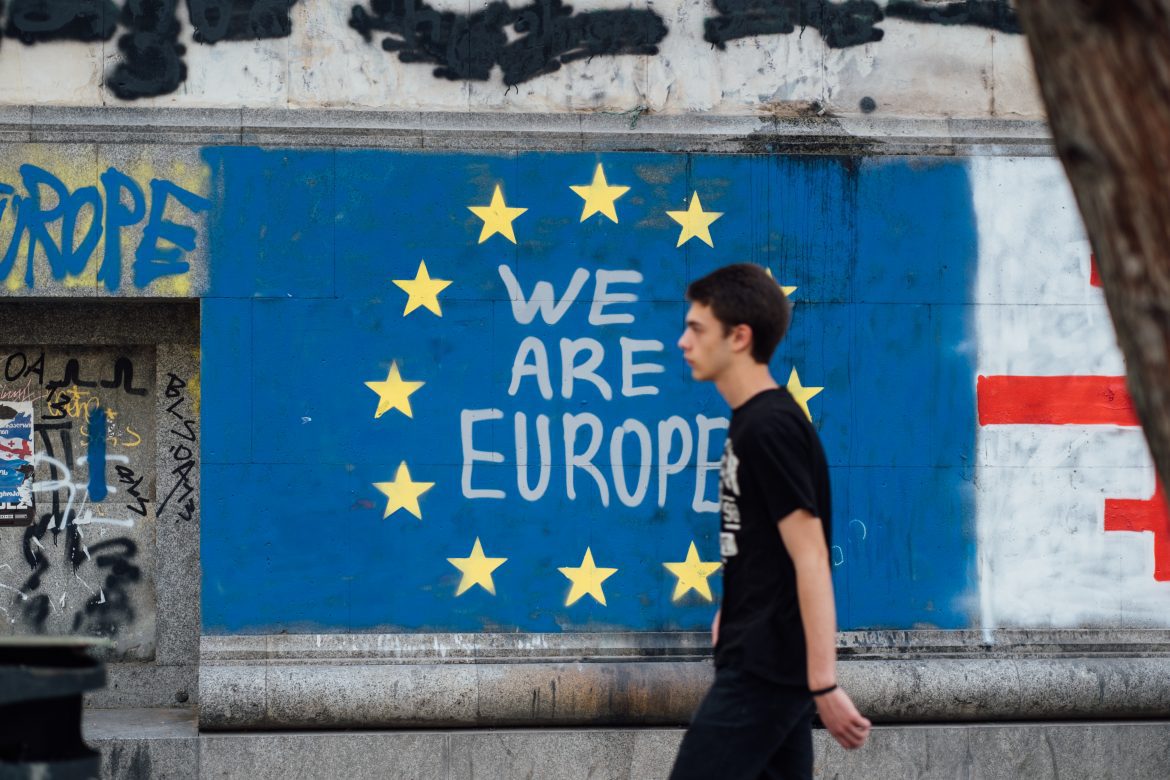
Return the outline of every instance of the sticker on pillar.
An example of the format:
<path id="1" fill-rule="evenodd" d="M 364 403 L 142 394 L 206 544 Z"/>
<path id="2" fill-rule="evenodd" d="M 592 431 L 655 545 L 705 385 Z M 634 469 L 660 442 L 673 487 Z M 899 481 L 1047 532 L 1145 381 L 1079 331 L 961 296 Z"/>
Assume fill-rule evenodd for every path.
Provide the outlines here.
<path id="1" fill-rule="evenodd" d="M 0 402 L 0 526 L 27 526 L 32 524 L 34 519 L 33 480 L 33 402 Z"/>

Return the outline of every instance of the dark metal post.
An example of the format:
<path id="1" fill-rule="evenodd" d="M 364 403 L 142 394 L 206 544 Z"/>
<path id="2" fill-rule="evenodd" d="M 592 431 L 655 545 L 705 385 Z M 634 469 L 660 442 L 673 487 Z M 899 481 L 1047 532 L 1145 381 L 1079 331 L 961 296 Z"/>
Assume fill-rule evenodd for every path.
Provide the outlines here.
<path id="1" fill-rule="evenodd" d="M 82 697 L 84 692 L 104 687 L 106 680 L 105 664 L 89 655 L 88 649 L 107 645 L 106 641 L 76 637 L 9 637 L 0 639 L 0 780 L 43 778 L 47 780 L 97 780 L 100 770 L 100 754 L 84 745 L 81 732 Z"/>

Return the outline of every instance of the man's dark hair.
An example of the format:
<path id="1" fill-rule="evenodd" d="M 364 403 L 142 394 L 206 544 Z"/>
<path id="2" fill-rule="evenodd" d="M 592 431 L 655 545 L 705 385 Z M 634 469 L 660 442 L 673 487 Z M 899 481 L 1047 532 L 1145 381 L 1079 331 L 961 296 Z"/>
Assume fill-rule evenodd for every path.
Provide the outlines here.
<path id="1" fill-rule="evenodd" d="M 686 296 L 689 301 L 710 307 L 714 315 L 723 325 L 725 334 L 737 325 L 744 324 L 751 328 L 752 338 L 751 355 L 756 362 L 766 364 L 788 329 L 791 317 L 791 305 L 776 281 L 760 267 L 752 264 L 742 263 L 722 267 L 688 285 Z"/>

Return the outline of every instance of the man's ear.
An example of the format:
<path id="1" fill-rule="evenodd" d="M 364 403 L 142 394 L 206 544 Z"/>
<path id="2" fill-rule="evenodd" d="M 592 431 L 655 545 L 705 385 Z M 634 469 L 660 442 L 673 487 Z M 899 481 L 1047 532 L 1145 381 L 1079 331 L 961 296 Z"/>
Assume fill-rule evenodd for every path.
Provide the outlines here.
<path id="1" fill-rule="evenodd" d="M 742 323 L 733 327 L 731 331 L 731 344 L 732 350 L 737 352 L 750 350 L 753 336 L 750 325 Z"/>

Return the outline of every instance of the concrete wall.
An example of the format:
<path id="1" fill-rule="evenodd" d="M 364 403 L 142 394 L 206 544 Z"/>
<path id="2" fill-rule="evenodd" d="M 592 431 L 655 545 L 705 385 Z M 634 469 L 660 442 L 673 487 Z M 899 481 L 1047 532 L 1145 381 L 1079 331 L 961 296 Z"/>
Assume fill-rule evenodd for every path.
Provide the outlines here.
<path id="1" fill-rule="evenodd" d="M 1 439 L 7 457 L 0 464 L 8 477 L 21 459 L 31 465 L 31 513 L 7 500 L 0 532 L 0 635 L 75 634 L 107 638 L 112 645 L 102 652 L 110 668 L 110 684 L 93 701 L 109 706 L 176 706 L 197 698 L 199 543 L 198 475 L 199 385 L 198 310 L 195 301 L 88 301 L 60 298 L 3 302 L 0 323 L 4 373 L 0 377 L 0 405 L 32 410 L 31 453 L 13 458 L 13 438 Z"/>
<path id="2" fill-rule="evenodd" d="M 20 460 L 32 466 L 32 525 L 27 529 L 4 529 L 7 537 L 20 533 L 20 544 L 4 544 L 2 570 L 28 574 L 16 587 L 21 596 L 7 609 L 9 632 L 17 625 L 43 633 L 99 635 L 116 639 L 118 656 L 146 660 L 154 658 L 157 614 L 154 579 L 154 525 L 155 401 L 142 379 L 155 376 L 155 349 L 141 346 L 95 348 L 39 345 L 5 347 L 5 404 L 33 417 L 31 451 Z"/>
<path id="3" fill-rule="evenodd" d="M 648 4 L 612 0 L 456 3 L 441 1 L 333 3 L 322 0 L 162 0 L 158 3 L 54 2 L 50 13 L 34 0 L 14 0 L 4 8 L 5 41 L 0 54 L 0 99 L 4 104 L 109 105 L 287 108 L 343 108 L 428 111 L 625 112 L 631 123 L 643 112 L 677 114 L 843 115 L 1038 118 L 1041 113 L 1017 19 L 1007 0 L 863 0 L 843 5 L 826 1 L 673 0 Z"/>
<path id="4" fill-rule="evenodd" d="M 1166 689 L 1167 517 L 1152 500 L 1154 476 L 1120 379 L 1121 364 L 1071 195 L 1036 126 L 870 120 L 643 120 L 637 133 L 601 117 L 427 123 L 405 115 L 242 115 L 37 109 L 5 127 L 0 198 L 2 402 L 32 413 L 31 453 L 13 436 L 5 444 L 32 468 L 33 525 L 0 529 L 6 633 L 77 632 L 112 637 L 113 685 L 95 704 L 151 706 L 202 699 L 204 728 L 684 721 L 707 680 L 703 632 L 719 593 L 711 484 L 726 412 L 711 388 L 692 385 L 674 351 L 686 280 L 727 261 L 747 259 L 768 267 L 796 301 L 794 326 L 772 369 L 805 394 L 834 464 L 834 563 L 848 680 L 870 712 L 887 720 L 1151 715 Z M 613 214 L 584 212 L 598 165 L 614 187 Z M 592 591 L 573 587 L 587 550 L 597 566 L 616 570 Z M 687 234 L 690 207 L 720 217 Z M 457 151 L 477 129 L 495 151 Z M 89 435 L 106 412 L 105 453 Z M 422 262 L 442 287 L 418 290 Z M 526 211 L 491 217 L 496 189 L 507 207 Z M 405 401 L 394 374 L 416 386 Z M 579 350 L 566 373 L 563 344 Z"/>
<path id="5" fill-rule="evenodd" d="M 795 326 L 772 368 L 804 396 L 834 463 L 834 567 L 849 679 L 870 712 L 886 719 L 972 717 L 971 700 L 998 718 L 1149 715 L 1169 682 L 1133 697 L 1131 680 L 1163 678 L 1170 599 L 1170 527 L 1120 378 L 1122 369 L 1079 220 L 1048 143 L 1018 19 L 1004 0 L 853 2 L 502 3 L 326 3 L 319 0 L 55 3 L 4 3 L 0 127 L 0 402 L 5 457 L 0 489 L 0 633 L 75 632 L 110 637 L 111 687 L 92 701 L 103 706 L 201 705 L 205 729 L 338 725 L 682 722 L 708 679 L 705 628 L 720 590 L 711 485 L 727 412 L 711 388 L 692 385 L 675 351 L 686 281 L 722 263 L 745 259 L 768 267 L 796 301 Z M 444 285 L 420 296 L 421 264 Z M 609 576 L 589 588 L 590 561 Z"/>

